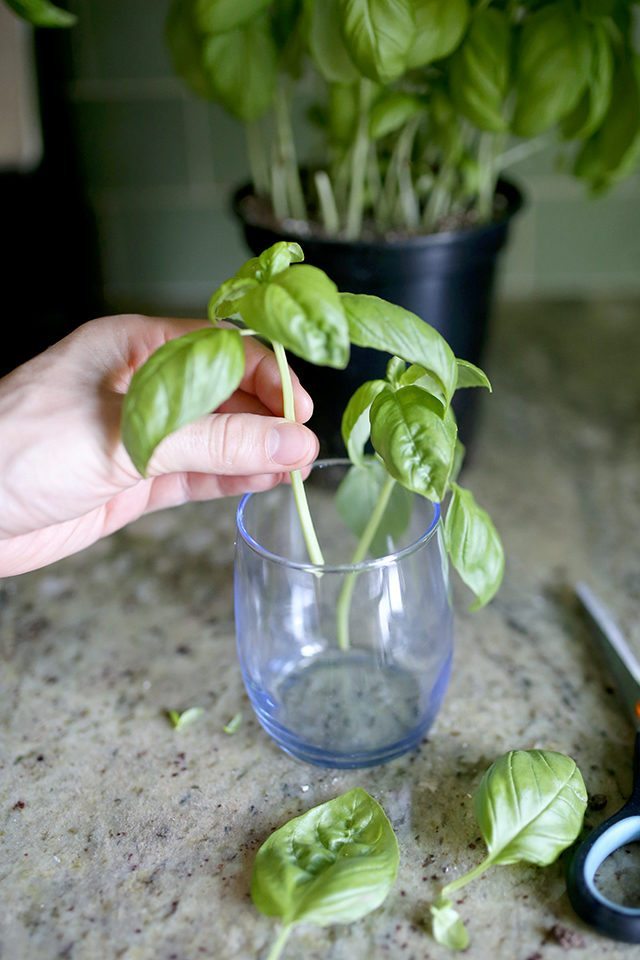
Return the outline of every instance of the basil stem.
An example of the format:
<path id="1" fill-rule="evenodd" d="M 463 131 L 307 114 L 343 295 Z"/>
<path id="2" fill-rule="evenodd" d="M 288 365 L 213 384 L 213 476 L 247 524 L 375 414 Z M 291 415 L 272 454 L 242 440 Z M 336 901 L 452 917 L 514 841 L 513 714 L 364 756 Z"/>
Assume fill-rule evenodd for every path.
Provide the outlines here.
<path id="1" fill-rule="evenodd" d="M 387 506 L 396 481 L 392 477 L 388 477 L 382 488 L 377 502 L 369 521 L 362 534 L 350 562 L 355 565 L 362 562 L 365 558 L 377 531 Z M 358 572 L 354 571 L 346 575 L 340 593 L 337 605 L 337 635 L 339 648 L 344 651 L 350 649 L 349 620 L 352 596 Z"/>
<path id="2" fill-rule="evenodd" d="M 320 566 L 324 565 L 324 558 L 319 544 L 310 512 L 301 474 L 299 470 L 291 471 L 291 484 L 306 546 L 312 563 Z M 284 416 L 288 419 L 295 422 L 295 411 L 292 382 L 284 348 L 281 344 L 274 341 L 272 343 L 281 379 L 282 387 Z"/>
<path id="3" fill-rule="evenodd" d="M 474 879 L 482 874 L 493 864 L 493 857 L 487 857 L 487 858 L 467 872 L 442 888 L 441 893 L 441 897 L 448 898 L 454 892 L 458 890 Z"/>
<path id="4" fill-rule="evenodd" d="M 292 929 L 292 925 L 286 925 L 281 928 L 275 941 L 274 941 L 268 954 L 266 960 L 279 960 Z"/>

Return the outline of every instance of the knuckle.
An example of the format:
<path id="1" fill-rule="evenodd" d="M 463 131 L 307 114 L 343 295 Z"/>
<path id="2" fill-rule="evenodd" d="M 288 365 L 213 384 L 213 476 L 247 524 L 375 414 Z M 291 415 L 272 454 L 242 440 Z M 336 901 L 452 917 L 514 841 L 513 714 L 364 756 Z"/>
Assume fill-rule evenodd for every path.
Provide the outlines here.
<path id="1" fill-rule="evenodd" d="M 240 462 L 244 452 L 246 441 L 246 433 L 243 429 L 239 418 L 231 414 L 219 414 L 212 417 L 212 428 L 210 434 L 210 455 L 214 462 L 218 464 L 221 470 L 229 469 Z"/>

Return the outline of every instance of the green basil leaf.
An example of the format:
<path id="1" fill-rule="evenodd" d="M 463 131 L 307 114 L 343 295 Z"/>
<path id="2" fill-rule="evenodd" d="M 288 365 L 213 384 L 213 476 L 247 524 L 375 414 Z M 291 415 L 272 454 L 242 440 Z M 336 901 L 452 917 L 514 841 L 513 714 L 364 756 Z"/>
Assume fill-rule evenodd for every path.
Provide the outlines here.
<path id="1" fill-rule="evenodd" d="M 455 483 L 457 480 L 462 468 L 466 454 L 466 449 L 462 442 L 457 438 L 455 447 L 454 458 L 450 479 L 450 484 Z"/>
<path id="2" fill-rule="evenodd" d="M 560 753 L 536 750 L 524 751 L 511 751 L 500 758 L 486 771 L 474 796 L 476 817 L 489 852 L 489 859 L 495 864 L 510 864 L 523 861 L 542 866 L 552 863 L 577 837 L 581 829 L 587 800 L 587 794 L 582 776 L 574 760 Z"/>
<path id="3" fill-rule="evenodd" d="M 519 136 L 532 137 L 550 128 L 575 106 L 587 84 L 591 61 L 591 46 L 586 21 L 577 13 L 571 0 L 561 0 L 540 8 L 524 21 L 516 55 L 516 102 L 512 126 L 514 132 Z"/>
<path id="4" fill-rule="evenodd" d="M 156 446 L 167 436 L 186 424 L 214 410 L 233 393 L 241 381 L 244 370 L 244 350 L 240 334 L 236 330 L 203 328 L 169 341 L 157 350 L 133 376 L 123 404 L 122 437 L 125 447 L 136 467 L 143 476 Z"/>
<path id="5" fill-rule="evenodd" d="M 627 175 L 635 169 L 640 158 L 640 59 L 634 56 L 630 61 L 626 59 L 618 62 L 614 75 L 611 102 L 601 126 L 582 148 L 576 159 L 573 173 L 588 181 L 593 190 L 600 191 Z"/>
<path id="6" fill-rule="evenodd" d="M 414 41 L 408 56 L 408 67 L 412 69 L 423 66 L 447 56 L 454 51 L 462 39 L 470 17 L 470 9 L 468 0 L 414 0 L 414 11 L 417 29 Z"/>
<path id="7" fill-rule="evenodd" d="M 453 906 L 452 901 L 441 896 L 436 903 L 431 906 L 430 910 L 432 917 L 432 931 L 435 941 L 452 950 L 465 950 L 468 946 L 470 941 L 468 932 L 461 918 Z"/>
<path id="8" fill-rule="evenodd" d="M 208 307 L 208 316 L 212 321 L 231 316 L 236 312 L 236 302 L 240 299 L 254 287 L 258 285 L 258 280 L 250 277 L 234 277 L 221 284 L 211 297 Z"/>
<path id="9" fill-rule="evenodd" d="M 264 915 L 281 917 L 286 925 L 307 921 L 322 926 L 337 923 L 349 923 L 367 914 L 383 902 L 396 878 L 399 859 L 398 844 L 392 828 L 381 806 L 362 789 L 356 788 L 334 799 L 315 807 L 276 830 L 259 849 L 254 866 L 251 885 L 251 894 L 254 904 Z"/>
<path id="10" fill-rule="evenodd" d="M 204 39 L 196 26 L 194 18 L 193 0 L 172 0 L 165 24 L 165 36 L 171 60 L 175 71 L 196 94 L 206 99 L 215 99 L 216 94 L 210 80 L 209 73 L 204 64 Z"/>
<path id="11" fill-rule="evenodd" d="M 210 84 L 216 98 L 232 115 L 246 122 L 256 120 L 267 111 L 273 100 L 277 74 L 277 52 L 266 17 L 260 17 L 235 30 L 208 36 L 204 44 L 204 61 Z"/>
<path id="12" fill-rule="evenodd" d="M 278 50 L 283 54 L 296 38 L 306 16 L 305 6 L 300 0 L 272 0 L 272 5 L 270 13 L 272 32 Z"/>
<path id="13" fill-rule="evenodd" d="M 359 73 L 350 57 L 345 45 L 340 27 L 340 0 L 307 0 L 309 6 L 307 40 L 309 52 L 323 78 L 330 83 L 351 84 L 359 80 Z"/>
<path id="14" fill-rule="evenodd" d="M 385 374 L 387 382 L 395 387 L 401 386 L 403 374 L 405 373 L 406 367 L 405 361 L 395 355 L 388 361 Z"/>
<path id="15" fill-rule="evenodd" d="M 304 254 L 301 247 L 297 242 L 279 241 L 262 252 L 257 259 L 258 268 L 256 274 L 257 279 L 261 282 L 267 281 L 285 270 L 293 263 L 299 263 L 304 260 Z"/>
<path id="16" fill-rule="evenodd" d="M 335 503 L 337 511 L 345 524 L 357 538 L 361 537 L 379 500 L 382 489 L 388 477 L 385 467 L 374 457 L 366 457 L 357 465 L 352 466 L 337 489 Z M 395 484 L 392 491 L 386 508 L 370 547 L 369 554 L 373 557 L 386 556 L 393 548 L 393 541 L 397 541 L 409 526 L 413 503 L 413 494 L 399 484 Z"/>
<path id="17" fill-rule="evenodd" d="M 348 319 L 350 339 L 354 344 L 387 352 L 411 363 L 418 363 L 438 381 L 448 404 L 454 391 L 457 378 L 457 369 L 454 355 L 444 338 L 432 327 L 410 311 L 374 296 L 344 293 L 340 295 Z"/>
<path id="18" fill-rule="evenodd" d="M 209 302 L 208 313 L 211 320 L 232 316 L 238 309 L 237 301 L 260 283 L 266 283 L 276 275 L 287 269 L 291 263 L 298 263 L 305 259 L 302 249 L 298 243 L 286 241 L 280 241 L 267 248 L 257 257 L 250 258 L 237 272 L 235 276 L 224 282 L 214 293 Z"/>
<path id="19" fill-rule="evenodd" d="M 281 344 L 295 354 L 314 364 L 342 368 L 347 365 L 349 357 L 349 337 L 347 321 L 335 284 L 319 269 L 305 264 L 277 274 L 269 281 L 253 289 L 237 303 L 238 312 L 250 328 Z"/>
<path id="20" fill-rule="evenodd" d="M 416 33 L 416 24 L 413 9 L 413 0 L 339 0 L 342 17 L 342 28 L 346 46 L 353 61 L 364 76 L 376 82 L 388 83 L 398 78 L 406 69 L 407 57 Z"/>
<path id="21" fill-rule="evenodd" d="M 371 138 L 375 140 L 394 132 L 404 126 L 411 118 L 425 112 L 425 103 L 414 95 L 397 91 L 388 93 L 376 101 L 371 109 L 369 123 L 369 133 Z"/>
<path id="22" fill-rule="evenodd" d="M 354 130 L 357 123 L 359 110 L 359 84 L 330 84 L 328 91 L 328 121 L 329 139 L 333 144 L 348 145 L 353 140 Z"/>
<path id="23" fill-rule="evenodd" d="M 487 512 L 478 505 L 470 491 L 452 482 L 452 497 L 448 507 L 444 526 L 445 542 L 452 562 L 462 579 L 478 598 L 471 609 L 475 610 L 488 603 L 498 590 L 504 573 L 504 553 L 500 538 Z"/>
<path id="24" fill-rule="evenodd" d="M 409 385 L 414 385 L 429 392 L 439 403 L 441 408 L 440 416 L 444 417 L 447 407 L 447 399 L 439 381 L 426 371 L 425 368 L 418 364 L 411 364 L 402 375 L 400 379 L 400 384 L 404 386 Z"/>
<path id="25" fill-rule="evenodd" d="M 384 390 L 389 389 L 386 382 L 382 380 L 374 380 L 363 383 L 355 392 L 350 399 L 343 413 L 341 428 L 342 436 L 350 460 L 355 464 L 362 464 L 364 449 L 370 435 L 370 423 L 369 416 L 371 405 L 376 396 Z"/>
<path id="26" fill-rule="evenodd" d="M 389 390 L 380 393 L 374 400 L 370 412 L 372 445 L 384 462 L 390 475 L 408 489 L 424 496 L 433 501 L 440 501 L 445 494 L 454 460 L 457 430 L 454 417 L 449 410 L 443 419 L 440 413 L 438 401 L 426 391 L 414 386 L 406 386 L 395 391 Z"/>
<path id="27" fill-rule="evenodd" d="M 457 371 L 457 380 L 456 389 L 472 387 L 483 387 L 492 392 L 491 384 L 487 376 L 482 369 L 467 361 L 456 357 Z"/>
<path id="28" fill-rule="evenodd" d="M 507 15 L 501 10 L 490 8 L 473 15 L 469 31 L 451 59 L 449 73 L 451 98 L 461 114 L 481 130 L 500 132 L 506 130 L 507 126 L 504 114 L 504 104 L 509 88 L 511 53 L 511 28 Z"/>
<path id="29" fill-rule="evenodd" d="M 600 21 L 589 25 L 592 53 L 591 67 L 589 72 L 587 89 L 573 110 L 563 118 L 561 126 L 563 136 L 568 139 L 586 139 L 601 125 L 611 101 L 613 82 L 614 59 L 608 32 Z"/>
<path id="30" fill-rule="evenodd" d="M 270 0 L 194 0 L 194 20 L 199 30 L 204 33 L 216 34 L 233 30 L 241 26 L 253 18 L 270 4 Z"/>
<path id="31" fill-rule="evenodd" d="M 48 0 L 6 0 L 7 4 L 19 17 L 36 26 L 45 27 L 69 27 L 77 23 L 77 17 L 73 14 L 57 7 Z"/>
<path id="32" fill-rule="evenodd" d="M 594 17 L 609 16 L 614 14 L 618 0 L 581 0 L 581 7 L 586 15 Z"/>

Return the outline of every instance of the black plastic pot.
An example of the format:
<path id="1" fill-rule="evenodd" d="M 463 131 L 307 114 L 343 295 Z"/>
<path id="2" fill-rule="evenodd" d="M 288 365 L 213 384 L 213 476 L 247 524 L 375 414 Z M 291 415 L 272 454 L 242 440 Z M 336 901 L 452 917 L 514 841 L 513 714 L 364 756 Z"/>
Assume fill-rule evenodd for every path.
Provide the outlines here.
<path id="1" fill-rule="evenodd" d="M 456 355 L 477 364 L 481 362 L 489 324 L 497 259 L 507 240 L 511 219 L 522 206 L 523 198 L 519 189 L 509 181 L 499 181 L 498 190 L 506 204 L 504 217 L 497 222 L 461 230 L 386 241 L 347 241 L 323 237 L 294 235 L 289 231 L 272 229 L 248 218 L 243 201 L 252 193 L 249 186 L 242 187 L 233 197 L 233 209 L 242 224 L 247 245 L 254 255 L 281 239 L 299 240 L 305 254 L 305 261 L 326 271 L 341 291 L 373 294 L 405 307 L 435 327 L 447 340 Z M 341 413 L 349 397 L 363 380 L 383 375 L 387 358 L 377 352 L 355 347 L 347 371 L 316 368 L 292 357 L 292 363 L 314 399 L 316 410 L 312 424 L 329 453 L 340 449 L 339 424 Z M 456 395 L 455 404 L 463 442 L 470 441 L 478 391 L 466 390 Z"/>

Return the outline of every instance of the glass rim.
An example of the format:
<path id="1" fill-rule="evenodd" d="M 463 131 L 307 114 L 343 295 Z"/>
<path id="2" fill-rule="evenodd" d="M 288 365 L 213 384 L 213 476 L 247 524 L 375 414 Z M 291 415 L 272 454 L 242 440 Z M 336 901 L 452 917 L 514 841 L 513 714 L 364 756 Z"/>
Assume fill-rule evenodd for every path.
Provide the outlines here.
<path id="1" fill-rule="evenodd" d="M 434 536 L 441 520 L 441 503 L 427 500 L 433 508 L 433 517 L 429 526 L 423 534 L 405 547 L 384 556 L 356 563 L 332 564 L 315 564 L 310 561 L 295 561 L 266 549 L 248 532 L 245 522 L 245 510 L 250 499 L 263 493 L 251 493 L 243 494 L 236 512 L 236 526 L 245 543 L 262 558 L 294 570 L 311 573 L 341 573 L 360 572 L 390 566 L 402 558 L 415 552 Z M 314 462 L 312 470 L 338 466 L 352 466 L 351 461 L 346 458 L 325 458 Z"/>

